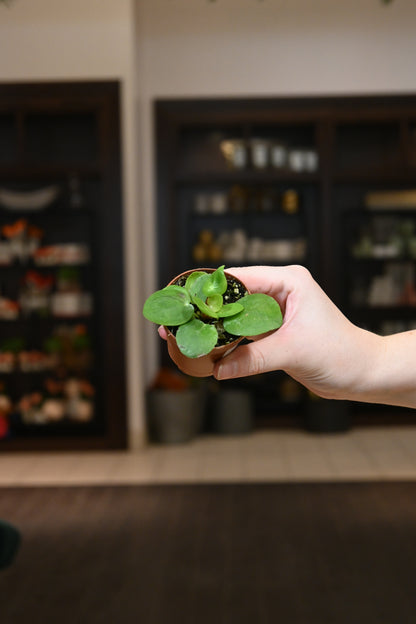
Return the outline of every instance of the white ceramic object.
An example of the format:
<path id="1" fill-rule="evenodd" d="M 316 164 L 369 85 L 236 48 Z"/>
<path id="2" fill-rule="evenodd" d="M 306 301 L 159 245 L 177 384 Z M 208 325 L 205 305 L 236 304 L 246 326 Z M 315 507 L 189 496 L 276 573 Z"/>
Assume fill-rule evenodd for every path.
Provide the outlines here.
<path id="1" fill-rule="evenodd" d="M 45 208 L 52 204 L 57 198 L 60 192 L 60 187 L 57 185 L 53 185 L 32 191 L 16 191 L 4 188 L 0 188 L 0 205 L 9 210 L 40 210 Z"/>
<path id="2" fill-rule="evenodd" d="M 71 292 L 67 293 L 56 293 L 51 296 L 51 308 L 53 316 L 65 318 L 69 318 L 79 316 L 87 316 L 91 314 L 93 306 L 92 297 L 89 293 L 74 293 Z"/>
<path id="3" fill-rule="evenodd" d="M 269 153 L 270 145 L 269 141 L 261 139 L 253 139 L 251 143 L 251 153 L 252 163 L 254 167 L 258 169 L 262 169 L 266 168 L 269 164 Z"/>
<path id="4" fill-rule="evenodd" d="M 287 147 L 280 143 L 275 143 L 271 145 L 270 156 L 272 166 L 279 169 L 285 167 L 287 163 Z"/>
<path id="5" fill-rule="evenodd" d="M 241 169 L 245 168 L 247 164 L 247 149 L 246 145 L 244 141 L 239 139 L 231 139 L 229 140 L 225 140 L 220 143 L 220 148 L 226 160 L 228 165 L 232 167 L 232 168 Z"/>

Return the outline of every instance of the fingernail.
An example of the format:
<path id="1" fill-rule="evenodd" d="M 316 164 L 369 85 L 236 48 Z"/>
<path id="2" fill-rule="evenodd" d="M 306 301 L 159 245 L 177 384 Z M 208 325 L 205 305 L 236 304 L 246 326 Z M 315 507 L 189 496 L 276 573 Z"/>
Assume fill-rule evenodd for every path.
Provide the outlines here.
<path id="1" fill-rule="evenodd" d="M 223 363 L 218 366 L 216 373 L 216 378 L 219 379 L 225 379 L 229 378 L 233 376 L 233 371 L 234 367 L 233 363 L 226 363 L 228 364 Z"/>

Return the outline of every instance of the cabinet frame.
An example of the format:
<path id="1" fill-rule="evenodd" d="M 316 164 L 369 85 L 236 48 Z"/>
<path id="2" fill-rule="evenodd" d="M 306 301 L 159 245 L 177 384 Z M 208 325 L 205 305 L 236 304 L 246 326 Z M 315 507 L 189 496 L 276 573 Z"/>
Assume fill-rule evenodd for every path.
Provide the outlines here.
<path id="1" fill-rule="evenodd" d="M 46 179 L 51 182 L 64 180 L 71 171 L 76 171 L 83 178 L 93 178 L 98 186 L 97 204 L 87 208 L 94 212 L 95 234 L 91 243 L 98 256 L 95 266 L 94 303 L 101 308 L 96 316 L 98 341 L 95 363 L 100 381 L 100 395 L 97 402 L 104 427 L 98 431 L 84 435 L 81 430 L 73 434 L 57 435 L 42 435 L 41 429 L 35 436 L 5 439 L 0 442 L 0 452 L 12 450 L 74 450 L 126 448 L 127 442 L 127 414 L 124 294 L 123 229 L 121 176 L 120 83 L 116 81 L 67 81 L 63 82 L 0 83 L 0 115 L 12 115 L 16 126 L 15 134 L 17 146 L 13 159 L 0 158 L 0 186 L 23 183 L 40 184 Z M 43 158 L 30 158 L 27 153 L 27 119 L 32 115 L 54 116 L 91 114 L 96 128 L 97 159 L 75 159 L 56 161 Z M 10 220 L 19 218 L 17 214 L 10 212 Z M 47 211 L 42 218 L 47 219 Z"/>
<path id="2" fill-rule="evenodd" d="M 343 289 L 345 281 L 342 199 L 343 188 L 397 188 L 414 186 L 416 178 L 416 93 L 394 95 L 380 94 L 376 95 L 312 97 L 204 98 L 157 99 L 154 104 L 158 241 L 159 286 L 163 287 L 175 273 L 190 267 L 177 267 L 179 246 L 192 244 L 175 237 L 175 222 L 178 212 L 176 198 L 179 187 L 189 186 L 239 183 L 313 185 L 318 196 L 316 238 L 314 245 L 313 274 L 331 298 L 342 307 L 345 300 Z M 243 136 L 258 126 L 293 126 L 306 124 L 314 128 L 315 144 L 319 157 L 319 170 L 314 174 L 248 170 L 242 171 L 193 173 L 180 170 L 181 134 L 185 128 L 215 129 L 239 126 L 243 128 Z M 358 146 L 366 133 L 375 145 L 364 144 L 373 162 L 360 163 Z M 387 128 L 386 137 L 376 141 L 378 128 Z M 394 154 L 378 153 L 378 145 L 385 150 L 392 149 Z"/>

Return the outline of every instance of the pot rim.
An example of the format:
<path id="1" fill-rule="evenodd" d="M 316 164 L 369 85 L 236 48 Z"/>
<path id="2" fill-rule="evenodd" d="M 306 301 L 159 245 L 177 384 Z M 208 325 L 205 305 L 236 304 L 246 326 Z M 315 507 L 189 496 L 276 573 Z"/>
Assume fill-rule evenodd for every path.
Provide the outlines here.
<path id="1" fill-rule="evenodd" d="M 210 354 L 218 352 L 218 350 L 224 350 L 224 347 L 229 347 L 230 350 L 233 350 L 237 345 L 237 344 L 243 340 L 244 336 L 236 336 L 236 338 L 231 342 L 224 345 L 216 346 L 207 354 L 199 356 L 196 358 L 186 358 L 192 360 L 198 360 L 201 358 L 208 357 Z M 173 284 L 182 277 L 198 271 L 212 273 L 217 269 L 211 268 L 196 268 L 188 270 L 182 272 L 172 279 L 168 284 L 168 286 Z M 249 295 L 250 291 L 244 283 L 233 275 L 225 270 L 224 271 L 225 276 L 236 280 L 241 283 L 246 290 Z M 169 330 L 168 326 L 164 326 L 165 329 L 168 335 L 176 341 L 175 335 Z M 224 355 L 228 354 L 228 350 L 226 348 Z"/>
<path id="2" fill-rule="evenodd" d="M 164 326 L 167 332 L 167 339 L 168 351 L 171 358 L 180 370 L 186 374 L 196 377 L 206 377 L 213 374 L 214 367 L 216 362 L 233 351 L 245 337 L 237 336 L 232 342 L 222 345 L 214 347 L 208 354 L 202 355 L 196 358 L 190 358 L 186 356 L 180 351 L 175 337 L 168 327 Z M 181 277 L 197 271 L 213 272 L 217 269 L 209 268 L 197 268 L 184 271 L 170 281 L 169 286 Z M 250 292 L 244 283 L 227 271 L 224 271 L 226 276 L 239 281 L 249 294 Z"/>

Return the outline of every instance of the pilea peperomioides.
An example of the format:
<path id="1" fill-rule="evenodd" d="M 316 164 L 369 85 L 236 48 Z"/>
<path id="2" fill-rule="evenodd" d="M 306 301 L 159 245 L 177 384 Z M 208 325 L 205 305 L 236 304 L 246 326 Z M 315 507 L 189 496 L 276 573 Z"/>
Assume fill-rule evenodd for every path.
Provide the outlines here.
<path id="1" fill-rule="evenodd" d="M 144 317 L 157 324 L 166 326 L 175 336 L 179 350 L 188 358 L 196 358 L 208 354 L 217 346 L 231 342 L 238 337 L 247 337 L 259 335 L 279 328 L 282 323 L 282 314 L 279 305 L 275 299 L 262 293 L 249 294 L 239 280 L 227 278 L 224 271 L 225 266 L 221 266 L 213 272 L 198 270 L 190 273 L 183 281 L 172 284 L 152 294 L 146 301 L 143 308 Z"/>

